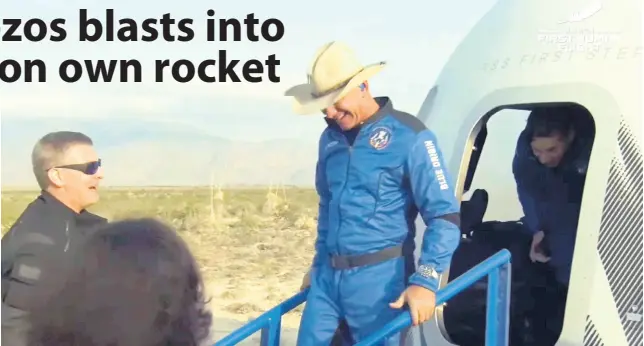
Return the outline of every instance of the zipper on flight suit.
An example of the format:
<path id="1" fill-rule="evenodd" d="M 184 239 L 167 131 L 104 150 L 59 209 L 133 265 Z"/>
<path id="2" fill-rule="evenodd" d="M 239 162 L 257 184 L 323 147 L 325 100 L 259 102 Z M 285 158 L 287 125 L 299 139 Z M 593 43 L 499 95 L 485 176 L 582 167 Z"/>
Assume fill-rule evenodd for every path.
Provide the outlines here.
<path id="1" fill-rule="evenodd" d="M 339 256 L 340 254 L 339 241 L 340 237 L 339 237 L 342 224 L 342 211 L 341 207 L 342 199 L 348 183 L 349 175 L 351 168 L 351 161 L 353 149 L 353 145 L 355 144 L 359 137 L 362 130 L 362 128 L 360 128 L 354 139 L 353 144 L 349 143 L 347 138 L 342 132 L 341 134 L 345 142 L 348 146 L 348 155 L 349 157 L 347 163 L 347 167 L 346 172 L 345 181 L 339 196 L 338 211 L 339 220 L 338 229 L 336 233 L 336 251 Z"/>
<path id="2" fill-rule="evenodd" d="M 345 135 L 341 133 L 342 136 L 345 142 L 348 146 L 348 156 L 346 172 L 345 180 L 342 188 L 339 195 L 338 211 L 338 215 L 339 219 L 338 226 L 336 234 L 336 251 L 337 255 L 341 255 L 340 250 L 339 242 L 340 236 L 340 231 L 342 228 L 342 224 L 343 220 L 342 215 L 342 198 L 346 189 L 348 183 L 349 175 L 351 168 L 351 160 L 353 149 L 353 145 L 349 143 L 349 142 Z M 341 286 L 340 284 L 343 280 L 344 275 L 344 271 L 339 271 L 339 273 L 334 273 L 334 276 L 337 275 L 337 283 L 335 291 L 338 302 L 339 307 L 342 311 L 344 308 L 342 303 L 341 295 Z M 354 140 L 353 144 L 355 144 L 358 138 L 360 131 L 359 131 Z"/>

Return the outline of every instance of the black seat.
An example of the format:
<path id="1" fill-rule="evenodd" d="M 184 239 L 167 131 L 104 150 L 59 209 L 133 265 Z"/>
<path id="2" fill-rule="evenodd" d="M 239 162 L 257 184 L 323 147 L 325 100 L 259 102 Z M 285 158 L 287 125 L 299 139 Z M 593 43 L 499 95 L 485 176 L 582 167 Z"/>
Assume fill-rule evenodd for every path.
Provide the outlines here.
<path id="1" fill-rule="evenodd" d="M 489 198 L 488 192 L 483 189 L 476 189 L 472 194 L 470 200 L 461 202 L 461 232 L 465 234 L 469 234 L 471 230 L 482 223 L 488 206 Z"/>

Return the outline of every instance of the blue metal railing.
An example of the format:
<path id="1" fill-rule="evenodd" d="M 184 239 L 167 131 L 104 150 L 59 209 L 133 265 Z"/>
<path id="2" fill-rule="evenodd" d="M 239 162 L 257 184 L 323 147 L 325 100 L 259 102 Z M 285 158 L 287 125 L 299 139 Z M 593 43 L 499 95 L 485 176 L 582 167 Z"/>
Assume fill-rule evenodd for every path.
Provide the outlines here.
<path id="1" fill-rule="evenodd" d="M 437 306 L 442 304 L 486 276 L 488 277 L 485 346 L 508 346 L 509 340 L 509 318 L 511 271 L 511 254 L 508 250 L 503 249 L 452 281 L 437 292 L 436 299 Z M 230 346 L 235 345 L 261 329 L 262 330 L 261 341 L 261 346 L 279 346 L 281 323 L 281 316 L 301 304 L 305 302 L 308 289 L 297 294 L 235 331 L 216 343 L 215 346 Z M 394 334 L 410 326 L 412 322 L 409 313 L 401 313 L 400 315 L 374 334 L 354 346 L 368 346 L 373 345 Z"/>
<path id="2" fill-rule="evenodd" d="M 309 289 L 307 288 L 266 312 L 261 315 L 256 319 L 248 323 L 222 339 L 215 344 L 215 346 L 230 346 L 235 345 L 242 341 L 261 329 L 261 346 L 279 346 L 281 326 L 281 316 L 289 312 L 296 307 L 305 302 Z"/>
<path id="3" fill-rule="evenodd" d="M 508 346 L 511 269 L 511 255 L 508 250 L 503 249 L 452 281 L 437 292 L 436 301 L 437 306 L 446 302 L 453 297 L 486 276 L 488 276 L 487 297 L 486 330 L 485 337 L 487 346 Z M 403 313 L 374 334 L 354 346 L 364 346 L 373 345 L 401 330 L 411 325 L 411 316 L 407 313 Z"/>

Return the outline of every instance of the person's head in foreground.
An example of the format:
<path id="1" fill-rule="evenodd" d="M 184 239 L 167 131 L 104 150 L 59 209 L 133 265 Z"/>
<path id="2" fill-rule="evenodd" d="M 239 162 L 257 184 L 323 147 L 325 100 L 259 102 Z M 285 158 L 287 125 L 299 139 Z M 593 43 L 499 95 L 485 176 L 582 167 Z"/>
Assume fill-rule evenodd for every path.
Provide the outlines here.
<path id="1" fill-rule="evenodd" d="M 348 131 L 358 126 L 378 111 L 379 106 L 371 94 L 367 80 L 382 70 L 386 62 L 381 62 L 365 66 L 360 63 L 352 50 L 344 44 L 335 41 L 326 44 L 317 51 L 311 65 L 306 84 L 297 85 L 287 90 L 284 95 L 294 97 L 294 108 L 295 112 L 302 115 L 323 112 L 329 121 L 334 121 L 343 130 Z"/>
<path id="2" fill-rule="evenodd" d="M 531 137 L 531 148 L 533 153 L 540 163 L 547 167 L 553 168 L 559 166 L 575 138 L 575 130 L 574 115 L 568 108 L 537 108 L 529 114 L 527 128 Z"/>
<path id="3" fill-rule="evenodd" d="M 79 212 L 98 202 L 99 198 L 98 188 L 103 176 L 100 160 L 93 146 L 92 140 L 87 136 L 79 132 L 61 131 L 47 134 L 38 141 L 32 150 L 32 168 L 37 181 L 41 189 L 49 193 L 72 210 Z"/>
<path id="4" fill-rule="evenodd" d="M 75 257 L 72 269 L 66 285 L 58 297 L 31 315 L 32 328 L 29 338 L 29 346 L 194 346 L 202 344 L 207 339 L 211 322 L 211 314 L 206 309 L 202 282 L 196 262 L 187 246 L 169 226 L 152 219 L 140 219 L 110 223 L 93 234 Z"/>

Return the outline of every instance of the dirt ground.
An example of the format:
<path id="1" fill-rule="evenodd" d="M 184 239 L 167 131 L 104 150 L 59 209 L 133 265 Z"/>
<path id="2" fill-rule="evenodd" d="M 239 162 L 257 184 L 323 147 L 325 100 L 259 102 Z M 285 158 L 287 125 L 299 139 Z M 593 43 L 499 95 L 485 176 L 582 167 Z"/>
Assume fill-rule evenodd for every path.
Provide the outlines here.
<path id="1" fill-rule="evenodd" d="M 297 293 L 303 276 L 309 265 L 313 255 L 318 201 L 314 190 L 302 189 L 249 189 L 221 190 L 209 188 L 162 188 L 158 189 L 101 189 L 101 201 L 91 210 L 111 220 L 133 217 L 157 217 L 173 225 L 177 231 L 187 242 L 201 267 L 211 308 L 215 317 L 246 322 Z M 2 233 L 6 232 L 28 203 L 37 196 L 38 191 L 8 191 L 2 190 Z M 282 323 L 285 328 L 295 328 L 299 323 L 302 305 L 283 317 Z"/>

